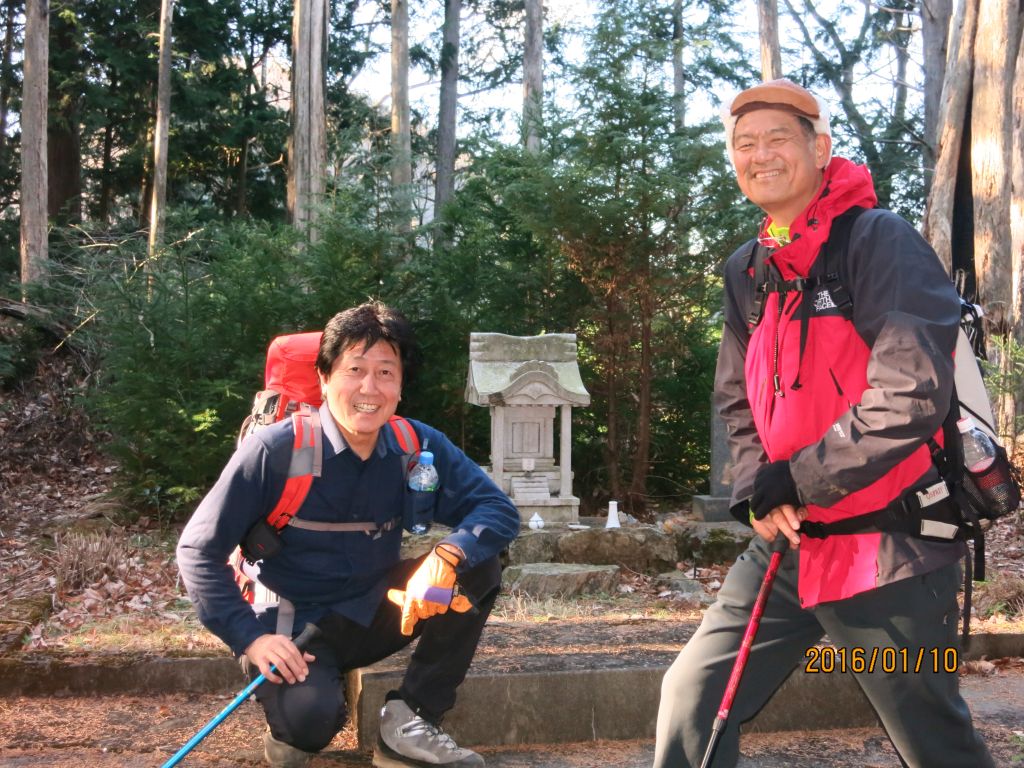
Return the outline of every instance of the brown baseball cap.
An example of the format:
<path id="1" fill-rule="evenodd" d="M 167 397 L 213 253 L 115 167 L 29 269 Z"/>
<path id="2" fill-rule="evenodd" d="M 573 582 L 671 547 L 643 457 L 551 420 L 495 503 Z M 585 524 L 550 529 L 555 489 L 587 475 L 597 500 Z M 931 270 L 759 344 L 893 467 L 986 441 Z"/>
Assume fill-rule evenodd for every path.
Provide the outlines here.
<path id="1" fill-rule="evenodd" d="M 731 115 L 737 117 L 758 109 L 781 109 L 815 120 L 819 118 L 821 113 L 818 101 L 812 93 L 788 79 L 782 78 L 759 84 L 739 93 L 733 100 L 729 109 Z"/>

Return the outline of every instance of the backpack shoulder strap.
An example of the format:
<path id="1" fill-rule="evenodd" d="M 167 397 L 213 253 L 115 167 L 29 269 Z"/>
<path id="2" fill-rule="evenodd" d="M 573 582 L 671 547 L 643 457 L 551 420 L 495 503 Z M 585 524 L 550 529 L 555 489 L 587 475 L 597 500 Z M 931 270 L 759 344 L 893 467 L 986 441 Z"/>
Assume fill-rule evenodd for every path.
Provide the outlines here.
<path id="1" fill-rule="evenodd" d="M 283 529 L 295 515 L 304 502 L 312 484 L 313 478 L 321 476 L 323 459 L 322 442 L 322 430 L 319 411 L 303 404 L 292 416 L 293 430 L 294 434 L 289 472 L 282 494 L 274 508 L 267 517 L 267 522 L 277 530 Z"/>
<path id="2" fill-rule="evenodd" d="M 849 244 L 854 223 L 867 209 L 855 205 L 833 220 L 828 239 L 825 245 L 824 260 L 824 273 L 822 281 L 837 308 L 846 317 L 852 316 L 853 298 L 847 286 Z"/>
<path id="3" fill-rule="evenodd" d="M 749 259 L 752 266 L 752 298 L 747 320 L 748 331 L 758 325 L 763 315 L 767 281 L 768 266 L 766 262 L 768 254 L 768 249 L 755 239 Z"/>
<path id="4" fill-rule="evenodd" d="M 418 453 L 420 450 L 420 443 L 418 434 L 411 423 L 403 417 L 396 414 L 391 417 L 388 423 L 394 434 L 401 450 L 406 453 Z"/>
<path id="5" fill-rule="evenodd" d="M 403 451 L 402 463 L 404 476 L 408 476 L 421 449 L 419 436 L 411 422 L 403 417 L 396 414 L 390 418 L 388 424 L 393 432 L 399 447 Z"/>

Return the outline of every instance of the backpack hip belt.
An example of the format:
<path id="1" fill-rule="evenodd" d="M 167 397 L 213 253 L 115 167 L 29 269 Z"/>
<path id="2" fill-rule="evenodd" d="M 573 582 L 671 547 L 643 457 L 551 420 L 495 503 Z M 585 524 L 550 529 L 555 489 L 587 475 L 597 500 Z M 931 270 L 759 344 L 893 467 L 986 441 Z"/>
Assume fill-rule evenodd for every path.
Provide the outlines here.
<path id="1" fill-rule="evenodd" d="M 962 526 L 957 524 L 960 514 L 958 503 L 944 480 L 939 480 L 934 483 L 910 489 L 881 509 L 828 523 L 817 521 L 801 521 L 799 532 L 811 538 L 825 538 L 832 535 L 845 535 L 876 532 L 902 533 L 918 538 L 937 541 L 955 541 L 969 538 Z"/>

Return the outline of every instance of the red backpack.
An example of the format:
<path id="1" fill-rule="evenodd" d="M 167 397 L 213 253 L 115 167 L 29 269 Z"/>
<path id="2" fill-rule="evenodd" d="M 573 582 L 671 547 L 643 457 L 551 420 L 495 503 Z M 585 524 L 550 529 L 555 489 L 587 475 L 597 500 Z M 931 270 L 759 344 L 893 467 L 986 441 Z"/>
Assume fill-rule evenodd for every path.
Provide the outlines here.
<path id="1" fill-rule="evenodd" d="M 264 389 L 256 394 L 252 410 L 243 422 L 238 438 L 238 444 L 255 431 L 289 417 L 293 420 L 294 439 L 288 477 L 280 498 L 270 513 L 247 534 L 246 539 L 230 556 L 236 580 L 248 602 L 254 602 L 257 585 L 258 561 L 275 553 L 280 546 L 278 535 L 285 526 L 310 527 L 295 516 L 307 496 L 314 477 L 319 477 L 322 469 L 322 430 L 318 408 L 322 401 L 321 388 L 315 365 L 322 334 L 320 331 L 278 336 L 271 341 L 267 351 Z M 388 422 L 404 455 L 403 466 L 408 467 L 420 450 L 419 437 L 410 422 L 395 414 Z M 391 529 L 402 521 L 399 517 L 380 527 L 373 523 L 314 524 L 318 530 L 360 531 L 372 535 Z"/>

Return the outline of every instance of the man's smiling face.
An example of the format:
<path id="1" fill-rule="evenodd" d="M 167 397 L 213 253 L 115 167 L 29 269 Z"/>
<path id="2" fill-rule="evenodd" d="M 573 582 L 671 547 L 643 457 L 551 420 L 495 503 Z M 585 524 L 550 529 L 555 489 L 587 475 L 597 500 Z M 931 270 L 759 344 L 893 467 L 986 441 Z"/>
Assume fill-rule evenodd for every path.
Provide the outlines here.
<path id="1" fill-rule="evenodd" d="M 804 210 L 816 193 L 822 181 L 822 171 L 827 162 L 830 139 L 822 133 L 812 137 L 805 131 L 796 115 L 782 110 L 770 109 L 758 109 L 741 116 L 737 121 L 733 137 L 734 159 L 739 187 L 746 196 L 768 214 L 776 223 L 787 226 Z"/>
<path id="2" fill-rule="evenodd" d="M 396 411 L 401 394 L 402 374 L 400 357 L 396 349 L 388 342 L 381 340 L 368 349 L 361 343 L 348 347 L 335 361 L 329 375 L 319 374 L 325 400 L 334 419 L 350 447 L 364 458 L 368 457 L 376 442 L 378 431 Z"/>

